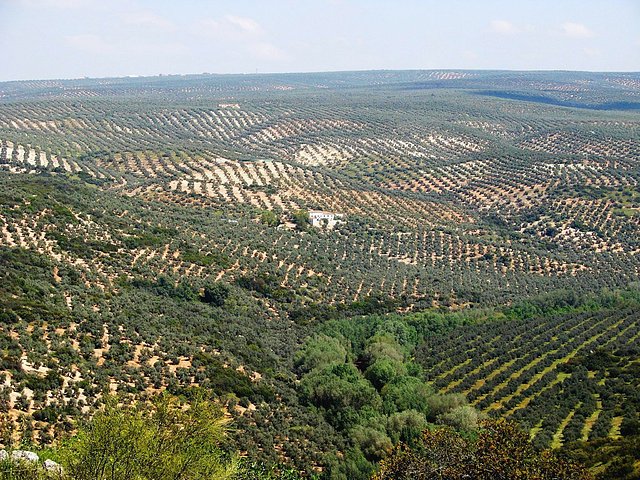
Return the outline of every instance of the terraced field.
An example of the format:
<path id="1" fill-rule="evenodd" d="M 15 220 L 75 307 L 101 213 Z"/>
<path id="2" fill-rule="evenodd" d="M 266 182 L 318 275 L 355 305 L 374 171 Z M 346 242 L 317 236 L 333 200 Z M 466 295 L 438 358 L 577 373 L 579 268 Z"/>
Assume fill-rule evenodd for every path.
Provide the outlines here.
<path id="1" fill-rule="evenodd" d="M 633 280 L 638 273 L 635 202 L 625 206 L 626 217 L 607 193 L 637 188 L 638 119 L 632 114 L 574 110 L 467 95 L 443 86 L 457 87 L 456 81 L 480 81 L 476 72 L 418 73 L 368 79 L 387 89 L 384 97 L 367 96 L 356 88 L 317 88 L 323 84 L 314 76 L 259 77 L 241 80 L 223 77 L 146 80 L 10 84 L 4 96 L 36 96 L 35 101 L 5 101 L 0 107 L 1 164 L 8 172 L 74 174 L 115 193 L 206 209 L 272 211 L 284 222 L 297 210 L 322 209 L 348 215 L 347 226 L 329 235 L 328 245 L 299 246 L 324 258 L 349 260 L 371 254 L 354 262 L 364 266 L 375 258 L 382 274 L 377 278 L 335 279 L 329 282 L 328 300 L 342 302 L 379 289 L 386 295 L 420 299 L 450 297 L 451 291 L 466 291 L 459 303 L 503 300 L 524 289 L 534 294 L 565 284 L 581 290 L 588 283 L 613 286 Z M 261 259 L 275 255 L 264 245 L 247 247 Z M 535 79 L 551 91 L 565 91 L 555 79 Z M 496 229 L 506 221 L 507 229 L 523 234 L 517 238 Z M 484 278 L 495 287 L 491 292 L 476 287 Z M 282 233 L 267 236 L 276 249 Z M 497 81 L 486 73 L 478 87 Z M 620 86 L 617 95 L 629 95 L 633 88 Z M 421 89 L 403 89 L 408 78 Z M 592 88 L 611 79 L 591 79 Z M 365 78 L 353 74 L 354 87 Z M 351 227 L 368 233 L 355 236 Z M 323 272 L 321 266 L 309 266 L 315 272 Z M 585 198 L 585 188 L 596 198 Z M 82 102 L 68 97 L 83 95 Z"/>
<path id="2" fill-rule="evenodd" d="M 454 331 L 444 338 L 439 337 L 425 343 L 417 356 L 436 388 L 448 393 L 463 392 L 471 403 L 489 415 L 515 419 L 529 428 L 536 443 L 558 447 L 567 442 L 605 437 L 618 438 L 622 422 L 636 422 L 638 414 L 638 341 L 640 337 L 639 311 L 634 307 L 620 310 L 607 310 L 596 313 L 589 312 L 532 320 L 509 320 L 466 328 L 464 332 Z"/>

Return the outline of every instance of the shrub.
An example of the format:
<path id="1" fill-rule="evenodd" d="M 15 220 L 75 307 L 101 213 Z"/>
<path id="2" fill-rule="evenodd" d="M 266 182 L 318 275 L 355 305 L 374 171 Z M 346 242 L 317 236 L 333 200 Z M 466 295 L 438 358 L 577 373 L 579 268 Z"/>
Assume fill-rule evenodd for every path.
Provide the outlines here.
<path id="1" fill-rule="evenodd" d="M 227 457 L 220 447 L 224 434 L 225 421 L 219 408 L 207 400 L 198 398 L 186 406 L 176 398 L 166 395 L 158 398 L 150 410 L 144 406 L 132 407 L 119 406 L 114 398 L 109 400 L 104 411 L 97 413 L 87 428 L 83 430 L 63 452 L 66 456 L 66 468 L 72 479 L 79 480 L 128 480 L 135 478 L 140 480 L 223 479 L 231 478 L 237 468 L 235 459 Z"/>

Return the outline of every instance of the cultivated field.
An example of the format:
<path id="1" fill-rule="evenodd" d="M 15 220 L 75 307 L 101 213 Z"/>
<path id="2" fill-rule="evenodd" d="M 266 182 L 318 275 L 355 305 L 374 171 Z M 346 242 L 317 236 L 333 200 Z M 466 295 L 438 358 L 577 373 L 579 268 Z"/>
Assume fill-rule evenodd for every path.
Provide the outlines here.
<path id="1" fill-rule="evenodd" d="M 247 76 L 199 76 L 0 83 L 0 410 L 8 415 L 3 439 L 26 437 L 45 444 L 74 428 L 74 421 L 91 413 L 111 391 L 133 398 L 165 390 L 183 394 L 196 386 L 210 388 L 251 428 L 265 427 L 251 439 L 258 454 L 315 466 L 323 464 L 319 452 L 344 448 L 338 433 L 297 397 L 293 354 L 320 323 L 340 315 L 504 307 L 560 289 L 581 296 L 633 286 L 640 274 L 640 76 L 632 74 L 419 71 Z M 520 421 L 538 444 L 559 447 L 574 440 L 621 436 L 621 428 L 638 416 L 638 309 L 629 305 L 467 325 L 424 342 L 415 355 L 437 392 L 462 393 L 479 411 Z M 315 228 L 303 221 L 311 209 L 345 215 L 335 228 Z M 278 432 L 265 426 L 272 420 L 291 429 Z M 317 427 L 316 432 L 298 428 L 297 418 Z"/>

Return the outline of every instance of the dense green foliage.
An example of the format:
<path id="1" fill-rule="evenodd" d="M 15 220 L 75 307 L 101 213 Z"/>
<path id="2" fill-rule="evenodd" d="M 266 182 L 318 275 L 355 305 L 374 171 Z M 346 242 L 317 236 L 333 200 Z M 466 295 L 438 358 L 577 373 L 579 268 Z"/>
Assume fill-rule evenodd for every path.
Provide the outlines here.
<path id="1" fill-rule="evenodd" d="M 376 480 L 456 480 L 470 478 L 481 480 L 528 480 L 532 479 L 549 480 L 559 479 L 568 480 L 588 480 L 592 478 L 587 470 L 548 451 L 539 452 L 530 444 L 526 435 L 513 424 L 502 421 L 496 422 L 485 422 L 476 437 L 467 438 L 449 429 L 441 429 L 434 431 L 425 431 L 419 444 L 412 448 L 399 448 L 387 459 L 382 462 L 381 468 L 374 478 Z"/>
<path id="2" fill-rule="evenodd" d="M 73 444 L 59 453 L 66 457 L 64 462 L 65 470 L 71 478 L 79 480 L 129 480 L 133 478 L 153 480 L 206 479 L 218 478 L 223 480 L 232 478 L 237 469 L 231 461 L 225 459 L 221 447 L 224 420 L 218 407 L 203 399 L 198 399 L 185 406 L 176 400 L 166 397 L 159 400 L 150 410 L 147 406 L 136 408 L 124 408 L 114 403 L 108 403 L 105 411 L 98 412 L 93 418 L 87 429 L 80 432 L 73 440 Z"/>
<path id="3" fill-rule="evenodd" d="M 396 443 L 413 444 L 428 424 L 438 423 L 452 426 L 462 431 L 470 432 L 476 430 L 480 415 L 468 405 L 465 398 L 459 395 L 438 394 L 426 382 L 423 370 L 412 360 L 414 350 L 428 330 L 435 331 L 463 322 L 451 315 L 433 315 L 398 316 L 397 315 L 348 317 L 344 319 L 328 321 L 319 326 L 319 332 L 309 337 L 295 357 L 295 367 L 301 378 L 298 390 L 302 402 L 318 409 L 330 425 L 347 437 L 349 447 L 345 461 L 330 470 L 331 478 L 367 478 L 374 470 L 374 463 L 387 456 Z"/>

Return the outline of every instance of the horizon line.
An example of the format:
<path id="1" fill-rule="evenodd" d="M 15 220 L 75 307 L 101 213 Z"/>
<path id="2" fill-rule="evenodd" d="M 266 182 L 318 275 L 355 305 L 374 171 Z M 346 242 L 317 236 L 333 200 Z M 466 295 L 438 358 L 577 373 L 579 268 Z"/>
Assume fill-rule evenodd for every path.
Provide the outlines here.
<path id="1" fill-rule="evenodd" d="M 168 73 L 113 75 L 92 77 L 88 76 L 80 77 L 41 78 L 0 80 L 0 84 L 5 83 L 12 83 L 46 81 L 71 81 L 94 80 L 149 78 L 172 77 L 219 76 L 249 76 L 298 75 L 329 74 L 362 73 L 389 72 L 433 72 L 437 71 L 454 72 L 497 72 L 506 73 L 510 72 L 519 73 L 579 73 L 602 74 L 640 74 L 640 70 L 634 71 L 610 70 L 582 70 L 560 69 L 506 69 L 448 68 L 427 68 L 383 69 L 328 70 L 293 71 L 283 72 L 248 72 L 218 73 L 212 72 L 190 73 Z"/>

